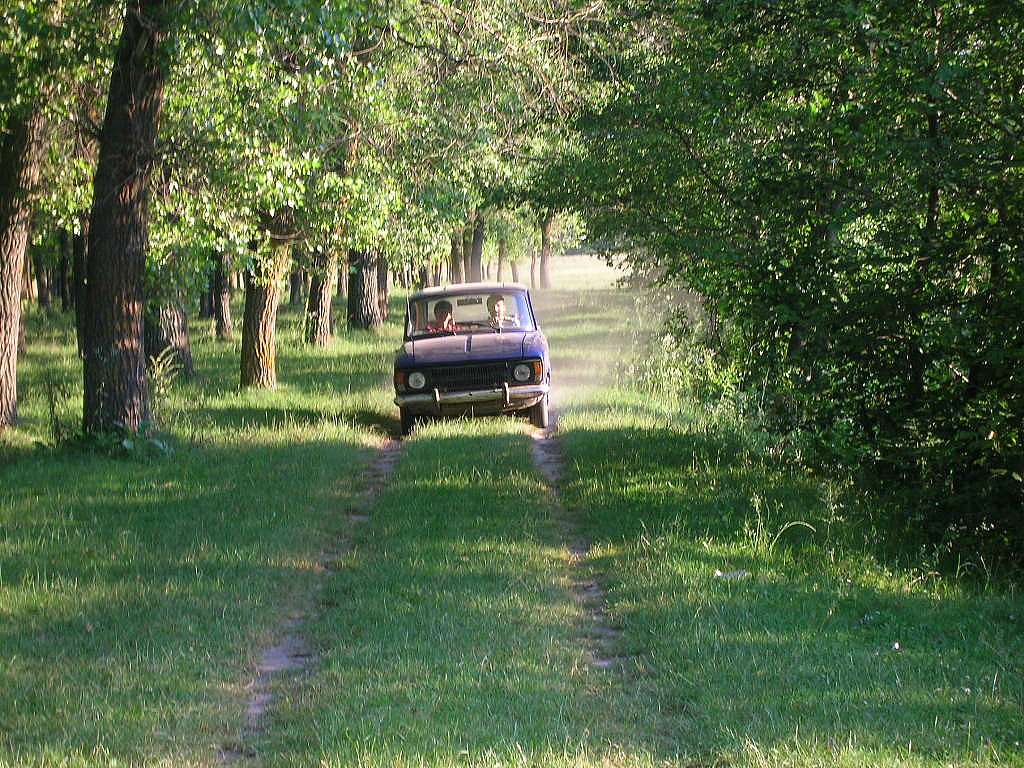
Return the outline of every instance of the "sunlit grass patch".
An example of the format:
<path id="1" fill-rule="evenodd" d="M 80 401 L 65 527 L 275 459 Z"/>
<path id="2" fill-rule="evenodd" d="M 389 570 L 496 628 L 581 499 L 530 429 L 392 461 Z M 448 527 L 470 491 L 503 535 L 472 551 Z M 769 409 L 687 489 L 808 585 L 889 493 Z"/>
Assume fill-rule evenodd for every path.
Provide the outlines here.
<path id="1" fill-rule="evenodd" d="M 763 441 L 691 403 L 613 390 L 567 409 L 560 422 L 570 467 L 565 486 L 565 501 L 578 511 L 595 542 L 594 562 L 607 576 L 610 618 L 623 627 L 622 650 L 635 656 L 639 685 L 657 713 L 653 728 L 670 733 L 682 753 L 699 762 L 754 766 L 897 765 L 917 766 L 1022 764 L 1024 649 L 1020 631 L 1024 602 L 1015 592 L 937 579 L 926 580 L 879 559 L 863 534 L 846 520 L 826 482 L 778 463 L 763 451 Z"/>
<path id="2" fill-rule="evenodd" d="M 350 553 L 339 562 L 324 594 L 324 611 L 314 628 L 321 668 L 297 693 L 282 701 L 275 717 L 276 729 L 261 746 L 271 764 L 388 766 L 611 765 L 608 746 L 624 735 L 607 717 L 607 705 L 594 695 L 592 674 L 582 662 L 583 650 L 576 634 L 580 608 L 569 597 L 565 582 L 566 557 L 545 488 L 532 465 L 526 425 L 508 418 L 435 422 L 419 429 L 408 442 L 390 483 L 374 504 L 370 520 L 355 531 Z M 630 764 L 647 764 L 641 753 L 632 750 Z"/>
<path id="3" fill-rule="evenodd" d="M 247 697 L 245 686 L 262 645 L 271 641 L 284 611 L 306 599 L 315 582 L 320 550 L 347 526 L 344 513 L 360 490 L 359 472 L 394 427 L 385 359 L 396 344 L 396 330 L 341 337 L 325 351 L 302 346 L 294 329 L 285 328 L 280 338 L 279 389 L 272 392 L 238 391 L 238 343 L 216 342 L 202 322 L 192 323 L 196 378 L 175 383 L 159 409 L 157 427 L 172 450 L 153 457 L 112 458 L 81 445 L 59 443 L 50 429 L 51 379 L 63 383 L 56 416 L 72 432 L 80 420 L 81 374 L 69 317 L 32 318 L 29 349 L 19 369 L 22 423 L 4 437 L 6 465 L 0 468 L 0 765 L 211 765 L 221 744 L 237 738 Z"/>

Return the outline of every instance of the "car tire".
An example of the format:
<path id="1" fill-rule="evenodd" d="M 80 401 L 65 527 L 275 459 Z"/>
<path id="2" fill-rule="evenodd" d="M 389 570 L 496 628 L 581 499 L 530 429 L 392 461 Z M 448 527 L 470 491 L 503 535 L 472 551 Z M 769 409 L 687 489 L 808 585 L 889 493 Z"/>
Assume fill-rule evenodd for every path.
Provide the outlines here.
<path id="1" fill-rule="evenodd" d="M 529 419 L 532 426 L 543 429 L 547 428 L 549 424 L 548 396 L 546 394 L 539 402 L 529 408 Z"/>
<path id="2" fill-rule="evenodd" d="M 412 431 L 416 422 L 414 416 L 405 409 L 400 409 L 401 432 L 402 436 L 408 436 Z"/>

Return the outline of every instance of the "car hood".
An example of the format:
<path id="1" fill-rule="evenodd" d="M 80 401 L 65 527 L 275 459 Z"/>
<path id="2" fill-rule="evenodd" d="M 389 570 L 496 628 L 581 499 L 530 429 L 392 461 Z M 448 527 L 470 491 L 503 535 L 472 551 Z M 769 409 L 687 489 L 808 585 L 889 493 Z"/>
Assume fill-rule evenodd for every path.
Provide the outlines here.
<path id="1" fill-rule="evenodd" d="M 480 333 L 434 337 L 404 342 L 401 356 L 407 365 L 425 365 L 477 361 L 515 359 L 523 357 L 528 338 L 534 334 L 529 332 L 519 331 L 508 331 L 500 333 Z"/>

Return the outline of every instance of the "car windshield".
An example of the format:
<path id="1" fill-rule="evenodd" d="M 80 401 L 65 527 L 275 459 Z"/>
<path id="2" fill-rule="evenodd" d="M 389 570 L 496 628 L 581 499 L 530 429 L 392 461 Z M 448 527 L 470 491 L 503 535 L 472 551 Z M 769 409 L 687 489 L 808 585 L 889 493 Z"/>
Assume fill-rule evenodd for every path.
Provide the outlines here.
<path id="1" fill-rule="evenodd" d="M 493 333 L 501 331 L 536 330 L 526 295 L 523 291 L 497 291 L 430 296 L 410 301 L 407 334 L 411 338 L 433 335 L 476 333 Z"/>

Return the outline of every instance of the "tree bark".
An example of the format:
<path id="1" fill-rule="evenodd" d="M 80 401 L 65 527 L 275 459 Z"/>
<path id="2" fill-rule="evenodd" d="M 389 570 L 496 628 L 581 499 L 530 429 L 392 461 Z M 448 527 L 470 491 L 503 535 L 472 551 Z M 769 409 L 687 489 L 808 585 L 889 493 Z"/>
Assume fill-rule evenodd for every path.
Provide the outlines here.
<path id="1" fill-rule="evenodd" d="M 339 259 L 337 282 L 337 296 L 341 299 L 345 299 L 347 295 L 348 285 L 348 274 L 349 268 L 348 255 L 346 254 Z"/>
<path id="2" fill-rule="evenodd" d="M 471 257 L 472 267 L 472 281 L 479 281 L 483 280 L 482 262 L 482 256 L 485 234 L 485 223 L 483 213 L 478 213 L 475 220 L 473 229 Z"/>
<path id="3" fill-rule="evenodd" d="M 188 331 L 187 317 L 184 309 L 179 302 L 168 302 L 150 310 L 147 314 L 144 332 L 144 345 L 147 361 L 162 355 L 167 349 L 173 350 L 175 359 L 183 376 L 190 379 L 194 374 L 194 366 Z"/>
<path id="4" fill-rule="evenodd" d="M 225 252 L 219 252 L 214 255 L 215 261 L 213 280 L 214 289 L 213 294 L 213 311 L 215 322 L 217 340 L 231 340 L 233 336 L 233 324 L 231 314 L 231 287 L 230 283 L 231 269 L 231 255 Z"/>
<path id="5" fill-rule="evenodd" d="M 498 243 L 497 266 L 497 271 L 496 278 L 498 282 L 503 282 L 504 278 L 505 266 L 507 259 L 507 241 L 504 237 L 500 237 Z"/>
<path id="6" fill-rule="evenodd" d="M 472 239 L 473 231 L 471 218 L 470 223 L 467 224 L 462 233 L 463 280 L 467 283 L 473 281 L 472 260 L 471 256 L 472 250 Z"/>
<path id="7" fill-rule="evenodd" d="M 311 280 L 306 309 L 305 328 L 305 342 L 318 347 L 326 347 L 330 342 L 333 332 L 333 322 L 332 305 L 334 290 L 334 282 L 338 271 L 337 256 L 332 253 L 328 255 L 317 256 L 311 271 Z"/>
<path id="8" fill-rule="evenodd" d="M 349 328 L 358 329 L 376 329 L 383 326 L 385 319 L 381 310 L 377 261 L 377 255 L 372 252 L 350 251 L 349 256 L 350 265 L 347 310 Z"/>
<path id="9" fill-rule="evenodd" d="M 62 311 L 69 312 L 74 304 L 73 286 L 70 272 L 73 255 L 73 246 L 71 233 L 64 229 L 60 230 L 60 257 L 57 271 Z"/>
<path id="10" fill-rule="evenodd" d="M 266 389 L 276 388 L 276 318 L 281 296 L 280 281 L 283 272 L 287 267 L 287 260 L 281 259 L 284 263 L 279 266 L 280 272 L 272 266 L 269 274 L 258 280 L 251 270 L 247 270 L 245 277 L 245 303 L 242 333 L 241 386 Z"/>
<path id="11" fill-rule="evenodd" d="M 518 266 L 518 262 L 513 259 L 510 263 L 512 278 L 512 282 L 518 283 L 520 279 L 519 274 Z"/>
<path id="12" fill-rule="evenodd" d="M 211 271 L 207 276 L 203 290 L 200 296 L 198 316 L 204 319 L 212 318 L 214 314 L 214 277 Z"/>
<path id="13" fill-rule="evenodd" d="M 12 112 L 0 143 L 0 431 L 15 423 L 17 416 L 17 364 L 19 341 L 24 339 L 21 298 L 24 265 L 35 198 L 38 189 L 41 161 L 44 147 L 46 126 L 41 108 L 35 108 L 24 114 Z"/>
<path id="14" fill-rule="evenodd" d="M 295 269 L 290 273 L 289 280 L 289 308 L 293 310 L 298 310 L 302 308 L 304 304 L 304 282 L 303 271 L 300 269 Z"/>
<path id="15" fill-rule="evenodd" d="M 148 247 L 148 189 L 159 119 L 163 104 L 165 73 L 159 57 L 165 33 L 166 0 L 129 0 L 111 74 L 106 112 L 100 138 L 89 235 L 88 282 L 89 321 L 85 348 L 83 421 L 86 432 L 100 432 L 119 427 L 137 432 L 149 416 L 143 341 L 143 277 Z"/>
<path id="16" fill-rule="evenodd" d="M 32 257 L 32 265 L 36 288 L 36 302 L 41 309 L 49 309 L 51 305 L 51 286 L 49 272 L 45 265 L 42 255 L 37 252 Z"/>
<path id="17" fill-rule="evenodd" d="M 554 222 L 554 215 L 549 212 L 541 222 L 541 237 L 542 241 L 540 255 L 540 287 L 545 290 L 551 288 L 550 269 L 550 263 L 552 252 L 551 236 Z"/>
<path id="18" fill-rule="evenodd" d="M 89 223 L 87 215 L 82 214 L 80 221 L 81 233 L 74 236 L 72 243 L 72 275 L 74 299 L 76 333 L 78 354 L 80 358 L 84 358 L 85 350 L 85 337 L 88 321 L 87 261 L 87 252 Z"/>
<path id="19" fill-rule="evenodd" d="M 32 303 L 36 301 L 37 293 L 37 289 L 34 277 L 34 273 L 32 261 L 28 253 L 28 248 L 26 248 L 26 255 L 23 261 L 23 266 L 21 282 L 21 294 L 23 305 Z"/>
<path id="20" fill-rule="evenodd" d="M 451 249 L 449 259 L 449 282 L 455 284 L 463 282 L 463 267 L 462 244 L 461 236 L 452 233 L 451 240 Z"/>
<path id="21" fill-rule="evenodd" d="M 377 265 L 378 299 L 380 306 L 380 313 L 385 322 L 390 315 L 389 295 L 390 289 L 389 275 L 390 275 L 386 259 L 379 254 L 376 255 Z"/>

